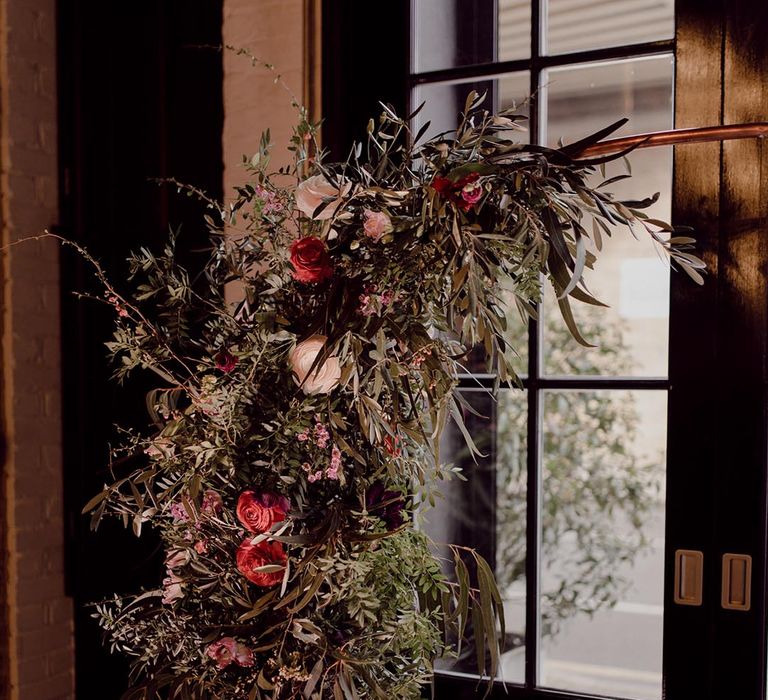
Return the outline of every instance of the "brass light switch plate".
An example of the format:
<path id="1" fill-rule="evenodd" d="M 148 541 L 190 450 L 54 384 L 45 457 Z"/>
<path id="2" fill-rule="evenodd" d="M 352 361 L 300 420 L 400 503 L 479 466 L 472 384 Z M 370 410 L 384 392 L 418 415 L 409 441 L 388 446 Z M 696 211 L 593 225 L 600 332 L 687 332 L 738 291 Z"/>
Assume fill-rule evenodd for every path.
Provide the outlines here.
<path id="1" fill-rule="evenodd" d="M 722 559 L 722 577 L 721 604 L 724 609 L 746 611 L 750 610 L 751 602 L 751 577 L 752 559 L 750 555 L 725 553 Z"/>
<path id="2" fill-rule="evenodd" d="M 702 602 L 703 580 L 703 552 L 695 550 L 684 550 L 680 549 L 675 551 L 674 598 L 674 602 L 679 605 L 700 606 Z"/>

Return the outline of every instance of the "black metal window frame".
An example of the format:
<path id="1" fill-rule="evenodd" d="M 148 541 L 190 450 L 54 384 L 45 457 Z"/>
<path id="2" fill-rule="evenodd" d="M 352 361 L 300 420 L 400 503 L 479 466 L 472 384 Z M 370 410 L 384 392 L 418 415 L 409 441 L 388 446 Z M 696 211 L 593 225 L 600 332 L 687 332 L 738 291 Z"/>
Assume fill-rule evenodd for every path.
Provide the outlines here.
<path id="1" fill-rule="evenodd" d="M 541 452 L 541 427 L 543 415 L 543 391 L 552 390 L 670 390 L 669 377 L 606 377 L 602 376 L 562 377 L 544 376 L 542 370 L 542 339 L 541 324 L 531 319 L 528 330 L 528 352 L 527 375 L 521 378 L 527 401 L 527 477 L 526 508 L 527 518 L 525 574 L 526 578 L 525 685 L 508 683 L 509 688 L 526 689 L 525 697 L 537 698 L 558 697 L 578 697 L 576 693 L 546 689 L 538 685 L 540 653 L 540 559 L 542 483 Z M 530 57 L 523 59 L 484 62 L 425 72 L 414 72 L 415 58 L 415 3 L 419 0 L 411 0 L 410 33 L 409 112 L 419 105 L 412 104 L 412 96 L 416 88 L 436 83 L 497 77 L 509 73 L 529 72 L 531 103 L 528 125 L 531 143 L 540 143 L 542 139 L 542 104 L 537 98 L 543 87 L 542 77 L 547 69 L 607 61 L 675 54 L 675 38 L 670 39 L 558 54 L 544 54 L 546 23 L 546 0 L 531 0 Z M 468 390 L 493 386 L 494 375 L 469 373 L 461 377 L 459 389 Z M 496 38 L 495 26 L 487 32 Z M 451 683 L 460 680 L 451 673 Z"/>
<path id="2" fill-rule="evenodd" d="M 768 536 L 768 389 L 765 359 L 768 355 L 768 214 L 768 146 L 761 140 L 677 147 L 674 157 L 672 220 L 695 228 L 698 251 L 710 267 L 703 289 L 676 274 L 671 277 L 669 379 L 547 378 L 530 371 L 525 387 L 538 396 L 543 389 L 646 389 L 669 390 L 665 530 L 663 696 L 669 700 L 737 698 L 745 700 L 766 700 L 766 595 Z M 334 159 L 345 159 L 353 139 L 365 139 L 364 124 L 381 112 L 379 101 L 389 102 L 400 115 L 406 113 L 412 88 L 451 79 L 484 78 L 508 72 L 531 70 L 532 89 L 537 90 L 542 70 L 559 66 L 669 53 L 675 55 L 675 126 L 688 127 L 768 120 L 768 44 L 761 39 L 768 33 L 768 6 L 749 0 L 675 0 L 675 40 L 557 55 L 542 55 L 538 33 L 532 37 L 533 58 L 415 74 L 410 67 L 412 17 L 410 0 L 389 0 L 383 12 L 380 5 L 352 0 L 322 0 L 323 65 L 322 76 L 323 143 Z M 722 552 L 744 552 L 753 555 L 752 609 L 746 613 L 720 607 Z M 702 550 L 704 557 L 703 604 L 699 607 L 675 605 L 673 595 L 674 551 L 680 548 Z M 436 677 L 434 696 L 426 688 L 425 697 L 467 700 L 486 696 L 484 687 L 476 678 L 446 675 Z M 521 700 L 574 700 L 571 692 L 509 684 L 508 696 Z M 533 26 L 538 27 L 545 0 L 533 0 Z M 538 362 L 538 334 L 532 333 L 532 362 Z M 387 43 L 371 41 L 370 27 Z M 499 685 L 491 697 L 508 697 Z M 533 133 L 538 135 L 537 113 L 533 115 Z M 537 534 L 538 524 L 530 523 L 530 534 Z"/>

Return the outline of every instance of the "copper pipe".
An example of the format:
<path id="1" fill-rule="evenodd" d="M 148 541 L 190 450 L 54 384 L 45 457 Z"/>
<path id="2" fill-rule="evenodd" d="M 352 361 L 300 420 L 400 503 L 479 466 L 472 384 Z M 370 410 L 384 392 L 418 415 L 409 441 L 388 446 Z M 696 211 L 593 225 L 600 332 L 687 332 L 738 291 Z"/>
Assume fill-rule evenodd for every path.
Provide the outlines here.
<path id="1" fill-rule="evenodd" d="M 768 136 L 768 122 L 678 129 L 655 132 L 611 139 L 600 142 L 587 147 L 576 155 L 577 158 L 588 158 L 617 153 L 631 147 L 642 148 L 690 143 L 696 143 L 761 137 Z"/>

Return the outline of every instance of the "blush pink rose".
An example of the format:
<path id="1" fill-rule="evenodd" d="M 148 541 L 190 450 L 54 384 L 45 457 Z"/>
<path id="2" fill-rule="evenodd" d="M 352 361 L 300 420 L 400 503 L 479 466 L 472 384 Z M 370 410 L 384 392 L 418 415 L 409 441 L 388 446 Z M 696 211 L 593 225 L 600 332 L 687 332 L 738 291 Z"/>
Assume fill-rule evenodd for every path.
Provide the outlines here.
<path id="1" fill-rule="evenodd" d="M 387 233 L 391 232 L 393 229 L 392 223 L 390 218 L 386 213 L 364 209 L 364 229 L 365 235 L 377 242 Z"/>
<path id="2" fill-rule="evenodd" d="M 220 670 L 225 668 L 233 662 L 243 667 L 252 667 L 254 662 L 252 651 L 245 645 L 237 641 L 231 637 L 224 637 L 209 645 L 206 652 L 209 657 L 216 661 L 217 665 Z"/>
<path id="3" fill-rule="evenodd" d="M 297 345 L 290 354 L 289 361 L 296 380 L 306 394 L 328 394 L 338 385 L 341 375 L 341 371 L 338 358 L 330 355 L 309 374 L 316 358 L 326 343 L 327 337 L 320 335 L 314 335 Z"/>
<path id="4" fill-rule="evenodd" d="M 162 603 L 168 605 L 172 604 L 175 601 L 184 597 L 183 584 L 183 579 L 178 576 L 172 571 L 168 569 L 168 576 L 163 581 L 163 590 Z"/>
<path id="5" fill-rule="evenodd" d="M 322 175 L 316 175 L 305 180 L 298 185 L 295 196 L 297 208 L 308 217 L 317 220 L 327 220 L 333 217 L 341 206 L 344 199 L 351 189 L 351 183 L 341 178 L 339 187 L 331 183 Z M 330 203 L 314 217 L 314 211 L 325 201 Z"/>

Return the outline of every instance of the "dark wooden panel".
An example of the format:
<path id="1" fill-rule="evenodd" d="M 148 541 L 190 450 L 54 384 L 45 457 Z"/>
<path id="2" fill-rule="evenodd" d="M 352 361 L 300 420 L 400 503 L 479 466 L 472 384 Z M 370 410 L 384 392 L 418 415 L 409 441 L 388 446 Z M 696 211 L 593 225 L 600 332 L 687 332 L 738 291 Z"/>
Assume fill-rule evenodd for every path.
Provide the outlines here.
<path id="1" fill-rule="evenodd" d="M 727 551 L 753 555 L 753 608 L 748 612 L 725 610 L 716 604 L 714 657 L 718 663 L 712 697 L 765 698 L 765 531 L 766 465 L 768 461 L 768 395 L 766 364 L 768 345 L 768 210 L 766 181 L 768 152 L 763 139 L 727 142 L 723 145 L 720 222 L 720 293 L 718 317 L 719 351 L 717 365 L 721 374 L 716 398 L 722 439 L 718 447 L 717 473 L 716 548 L 720 556 Z M 768 68 L 768 5 L 747 0 L 728 0 L 724 32 L 724 75 L 723 118 L 725 123 L 764 121 L 768 118 L 768 92 L 764 87 Z"/>
<path id="2" fill-rule="evenodd" d="M 673 276 L 670 375 L 671 379 L 665 632 L 665 698 L 739 698 L 759 700 L 765 697 L 765 484 L 768 458 L 766 356 L 768 337 L 768 232 L 766 224 L 764 145 L 762 141 L 735 141 L 722 144 L 678 147 L 675 164 L 674 221 L 695 226 L 699 249 L 709 266 L 705 288 L 696 289 L 680 275 Z M 763 82 L 768 66 L 764 37 L 768 29 L 766 6 L 742 0 L 725 2 L 678 1 L 676 125 L 680 127 L 765 120 L 768 112 Z M 755 558 L 752 611 L 724 611 L 720 605 L 722 555 L 727 552 L 748 553 Z M 700 549 L 705 553 L 704 602 L 701 608 L 676 606 L 672 601 L 672 560 L 676 548 Z"/>
<path id="3" fill-rule="evenodd" d="M 710 515 L 714 506 L 717 434 L 717 413 L 712 397 L 712 384 L 716 370 L 717 332 L 719 217 L 721 144 L 714 143 L 676 147 L 674 159 L 673 223 L 694 226 L 698 252 L 709 266 L 704 287 L 698 287 L 682 274 L 672 274 L 671 294 L 668 435 L 668 451 L 665 574 L 664 658 L 664 697 L 672 700 L 692 697 L 707 698 L 712 684 L 713 670 L 710 634 L 716 597 L 719 593 L 717 554 L 713 546 L 713 522 Z M 723 3 L 719 1 L 677 0 L 675 127 L 679 128 L 721 124 L 722 79 L 721 52 Z M 689 549 L 704 551 L 704 605 L 700 607 L 679 606 L 673 600 L 674 550 Z"/>

